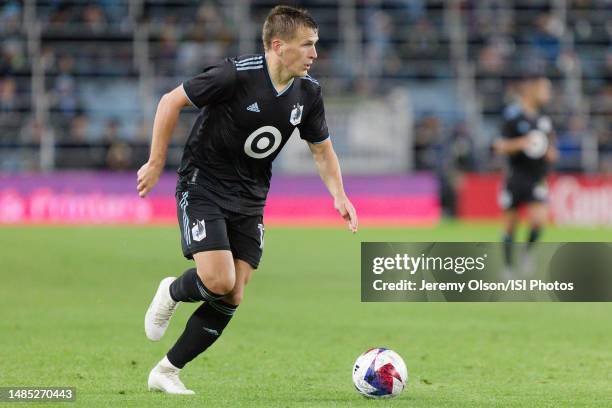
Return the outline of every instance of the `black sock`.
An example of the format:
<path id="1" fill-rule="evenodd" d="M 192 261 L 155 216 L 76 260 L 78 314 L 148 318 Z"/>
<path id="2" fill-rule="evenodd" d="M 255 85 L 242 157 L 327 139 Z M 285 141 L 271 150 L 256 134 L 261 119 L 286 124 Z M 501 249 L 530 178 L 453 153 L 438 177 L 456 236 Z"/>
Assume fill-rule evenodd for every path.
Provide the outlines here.
<path id="1" fill-rule="evenodd" d="M 510 234 L 506 233 L 503 237 L 504 258 L 504 262 L 507 267 L 511 267 L 513 262 L 512 256 L 513 242 L 513 234 Z"/>
<path id="2" fill-rule="evenodd" d="M 212 345 L 220 336 L 232 317 L 238 306 L 229 304 L 219 300 L 214 302 L 205 302 L 194 312 L 188 321 L 185 330 L 174 345 L 167 354 L 168 359 L 175 367 L 182 368 L 200 354 Z"/>
<path id="3" fill-rule="evenodd" d="M 527 246 L 527 250 L 531 249 L 532 245 L 537 241 L 540 235 L 541 229 L 538 227 L 532 227 L 529 234 Z"/>
<path id="4" fill-rule="evenodd" d="M 189 302 L 206 301 L 214 301 L 223 297 L 223 295 L 216 294 L 207 288 L 198 276 L 195 268 L 191 268 L 186 271 L 170 285 L 170 296 L 175 301 Z"/>

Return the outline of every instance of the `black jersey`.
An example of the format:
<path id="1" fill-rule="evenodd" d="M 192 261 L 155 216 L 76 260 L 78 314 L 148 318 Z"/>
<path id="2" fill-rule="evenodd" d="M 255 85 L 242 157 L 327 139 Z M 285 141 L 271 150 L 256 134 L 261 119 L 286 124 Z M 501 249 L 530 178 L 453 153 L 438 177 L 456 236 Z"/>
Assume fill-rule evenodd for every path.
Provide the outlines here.
<path id="1" fill-rule="evenodd" d="M 521 137 L 527 135 L 529 139 L 529 146 L 525 149 L 509 156 L 509 177 L 518 177 L 536 181 L 544 178 L 548 170 L 548 164 L 545 156 L 552 139 L 552 126 L 550 118 L 542 114 L 538 114 L 531 116 L 527 115 L 517 102 L 506 107 L 503 114 L 502 136 L 509 139 Z"/>
<path id="2" fill-rule="evenodd" d="M 185 92 L 192 104 L 201 110 L 185 146 L 179 173 L 178 189 L 189 183 L 201 186 L 208 196 L 222 208 L 247 215 L 258 215 L 262 214 L 270 184 L 273 161 L 291 136 L 297 136 L 311 143 L 320 143 L 329 138 L 320 86 L 317 81 L 308 76 L 296 78 L 279 94 L 271 82 L 264 55 L 249 55 L 224 60 L 218 64 L 205 68 L 201 74 L 182 83 Z"/>

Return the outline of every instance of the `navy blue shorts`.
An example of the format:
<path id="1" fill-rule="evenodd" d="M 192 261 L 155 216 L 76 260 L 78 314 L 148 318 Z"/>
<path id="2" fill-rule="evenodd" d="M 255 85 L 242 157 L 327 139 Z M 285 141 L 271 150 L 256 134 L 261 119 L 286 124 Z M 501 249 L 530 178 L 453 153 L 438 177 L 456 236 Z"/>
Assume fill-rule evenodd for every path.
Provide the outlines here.
<path id="1" fill-rule="evenodd" d="M 526 204 L 538 202 L 547 202 L 548 198 L 548 187 L 545 179 L 537 180 L 522 179 L 518 177 L 511 177 L 505 181 L 504 185 L 499 194 L 498 200 L 500 207 L 504 210 L 516 209 L 523 204 Z"/>

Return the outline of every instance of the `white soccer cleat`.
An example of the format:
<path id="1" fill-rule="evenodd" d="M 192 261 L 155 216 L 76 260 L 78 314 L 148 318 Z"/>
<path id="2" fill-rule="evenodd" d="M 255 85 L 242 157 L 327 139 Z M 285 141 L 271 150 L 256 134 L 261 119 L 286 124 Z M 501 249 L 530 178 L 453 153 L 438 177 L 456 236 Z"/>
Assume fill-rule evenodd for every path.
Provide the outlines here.
<path id="1" fill-rule="evenodd" d="M 533 255 L 530 250 L 525 250 L 522 255 L 521 264 L 521 268 L 522 278 L 529 279 L 533 277 L 535 271 L 536 265 L 535 259 Z"/>
<path id="2" fill-rule="evenodd" d="M 501 277 L 504 280 L 508 281 L 514 279 L 514 272 L 512 268 L 508 266 L 504 266 L 502 270 Z"/>
<path id="3" fill-rule="evenodd" d="M 169 277 L 162 280 L 159 285 L 158 289 L 145 315 L 144 325 L 147 338 L 153 341 L 159 341 L 164 334 L 168 326 L 170 319 L 174 313 L 178 305 L 178 302 L 176 302 L 171 298 L 169 289 L 170 285 L 176 278 L 174 277 Z"/>
<path id="4" fill-rule="evenodd" d="M 151 370 L 148 379 L 148 389 L 151 391 L 159 391 L 171 394 L 193 395 L 195 392 L 186 388 L 179 378 L 180 369 L 172 365 L 169 361 L 166 356 Z"/>

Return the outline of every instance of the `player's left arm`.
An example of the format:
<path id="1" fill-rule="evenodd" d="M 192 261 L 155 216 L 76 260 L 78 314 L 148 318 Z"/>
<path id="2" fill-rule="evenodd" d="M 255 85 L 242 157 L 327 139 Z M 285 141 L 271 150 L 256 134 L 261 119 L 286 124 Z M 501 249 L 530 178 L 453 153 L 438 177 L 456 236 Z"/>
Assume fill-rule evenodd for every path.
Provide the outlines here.
<path id="1" fill-rule="evenodd" d="M 358 220 L 356 210 L 347 196 L 344 190 L 339 162 L 330 139 L 329 138 L 324 141 L 319 143 L 307 143 L 310 149 L 315 163 L 320 176 L 330 193 L 334 199 L 334 207 L 340 214 L 347 223 L 348 227 L 353 233 L 357 232 L 358 226 Z"/>
<path id="2" fill-rule="evenodd" d="M 557 147 L 557 141 L 556 134 L 553 130 L 548 136 L 549 142 L 548 148 L 545 154 L 545 158 L 549 163 L 553 163 L 557 161 L 559 157 L 559 151 Z"/>

